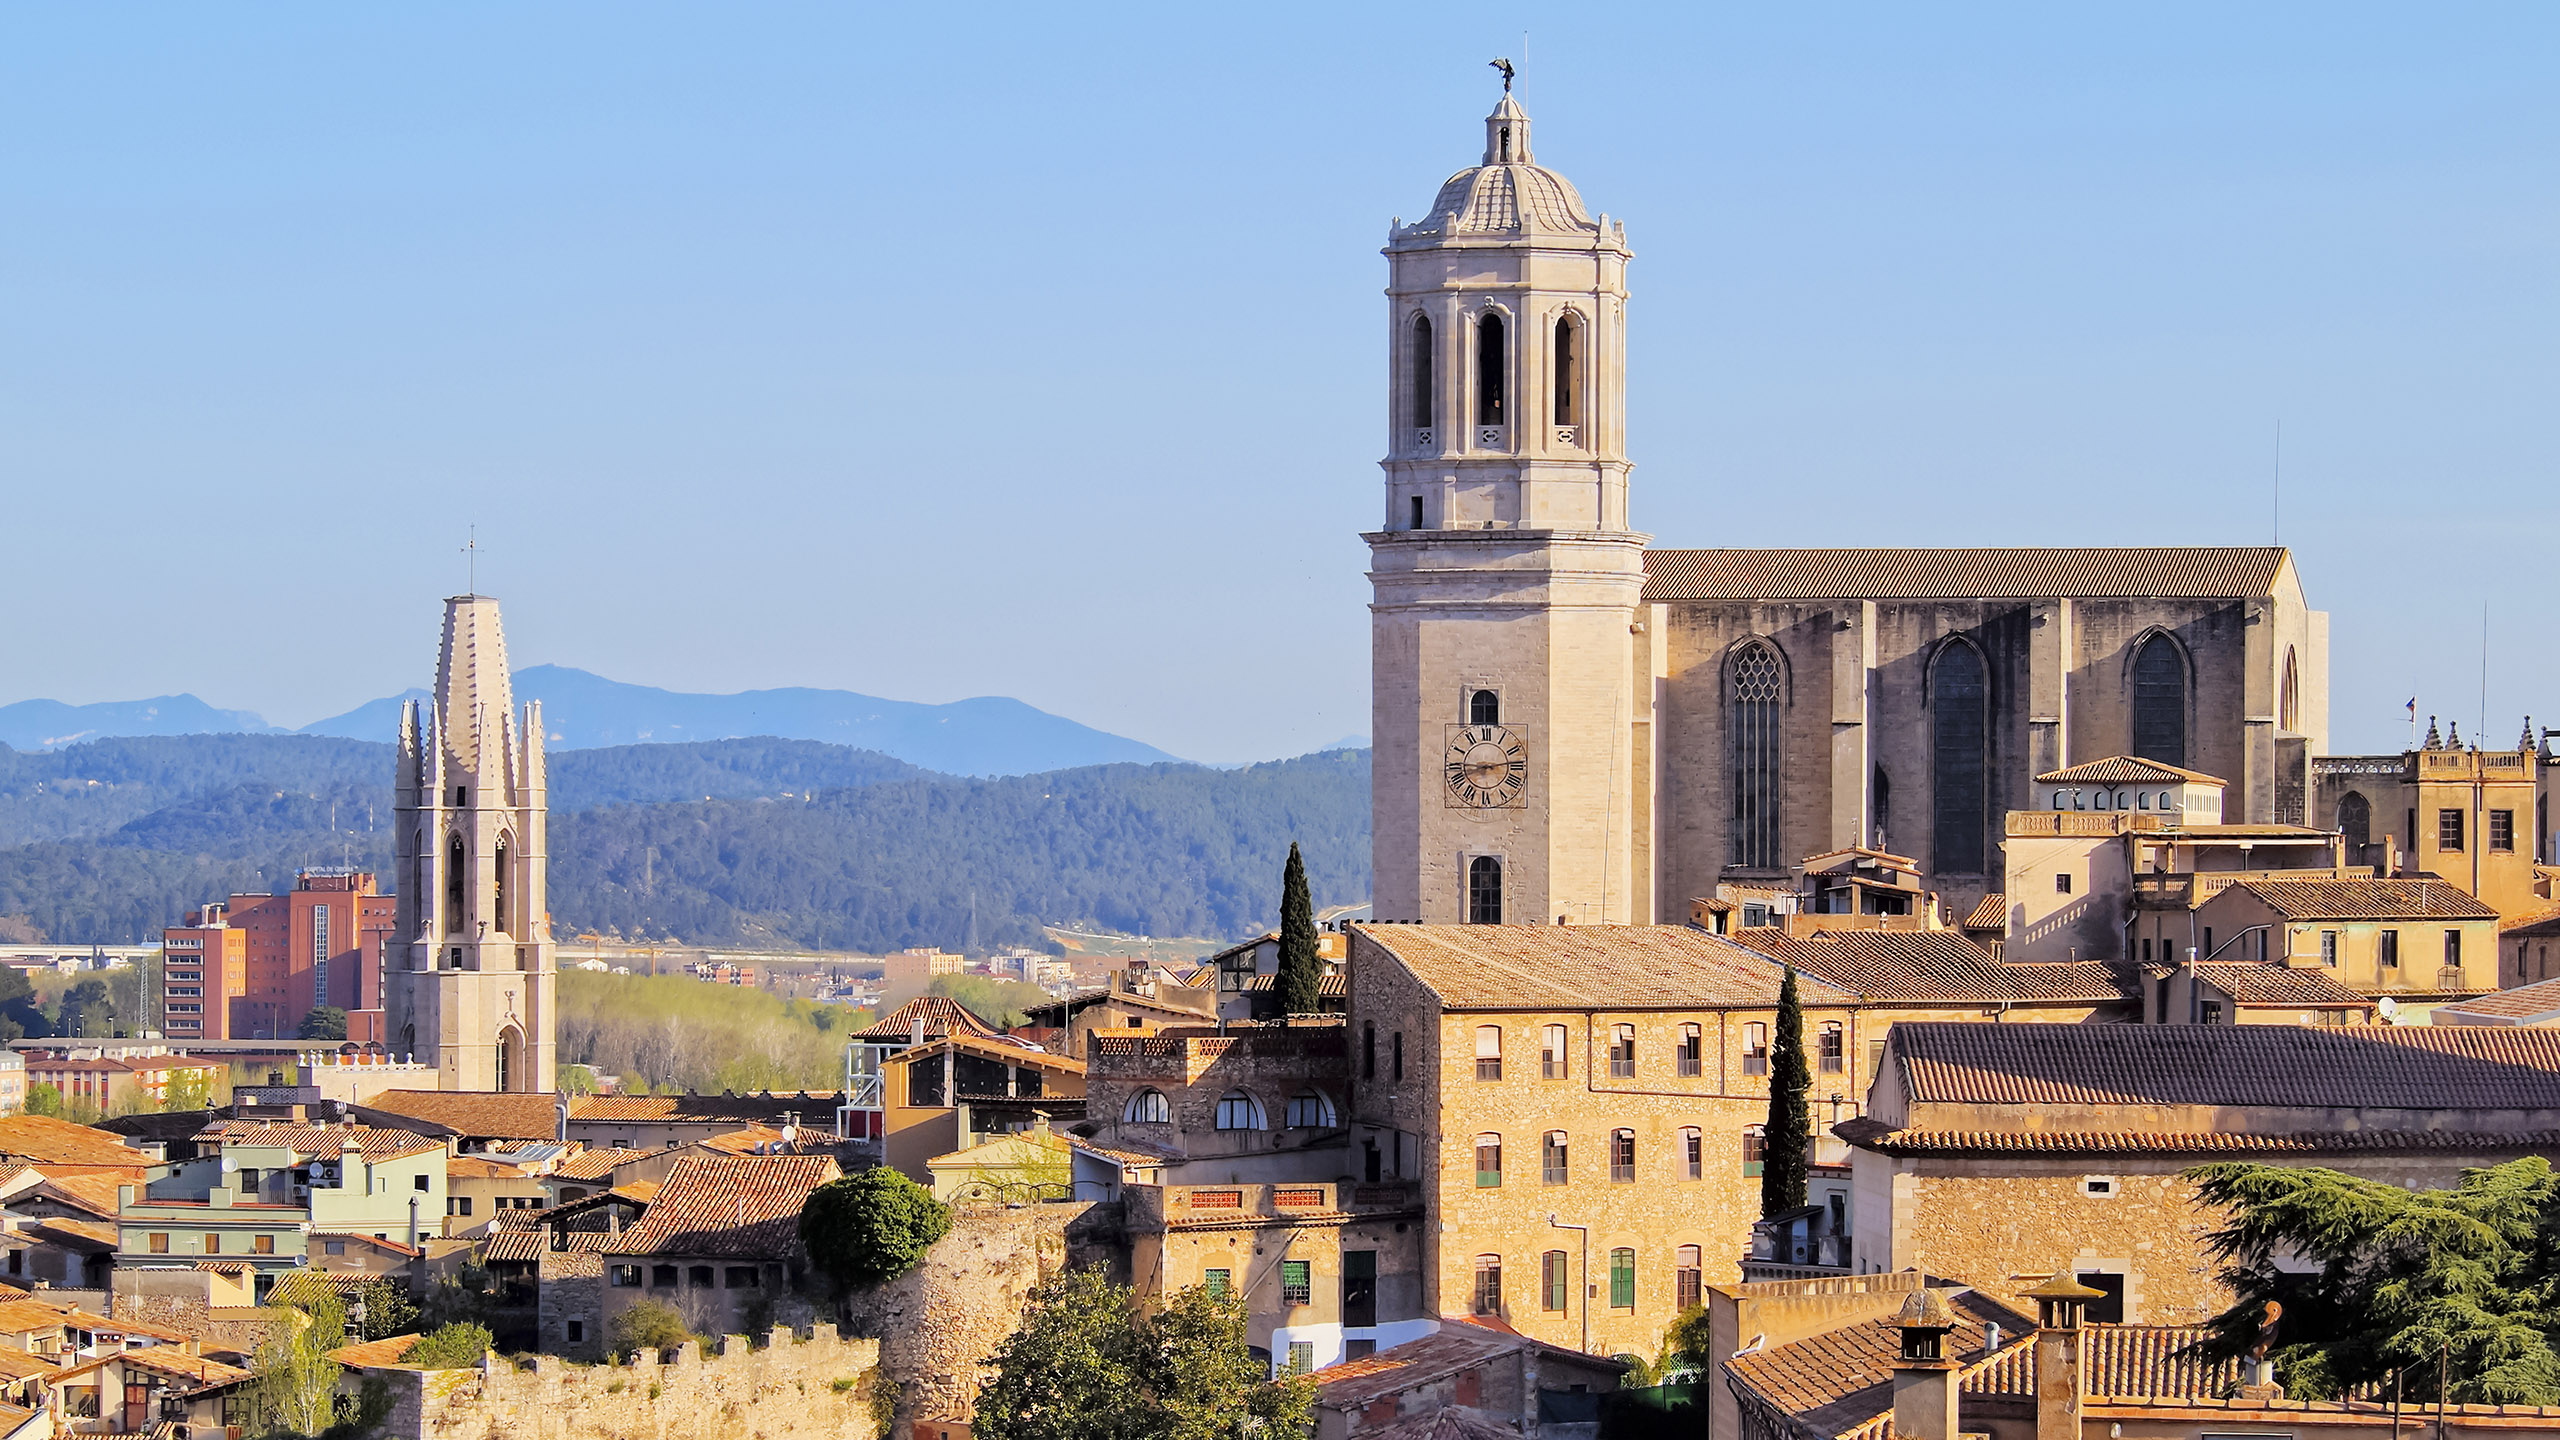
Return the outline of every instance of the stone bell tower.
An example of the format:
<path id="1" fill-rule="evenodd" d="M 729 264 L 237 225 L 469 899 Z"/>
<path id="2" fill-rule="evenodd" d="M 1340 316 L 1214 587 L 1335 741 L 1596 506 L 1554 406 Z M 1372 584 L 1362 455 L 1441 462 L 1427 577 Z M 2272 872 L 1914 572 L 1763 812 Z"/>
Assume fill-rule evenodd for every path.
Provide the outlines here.
<path id="1" fill-rule="evenodd" d="M 445 1090 L 550 1092 L 556 1080 L 555 960 L 547 910 L 545 766 L 539 703 L 516 712 L 496 599 L 466 594 L 448 599 L 434 695 L 403 706 L 395 787 L 397 919 L 385 962 L 387 1030 L 393 1048 L 436 1064 Z"/>
<path id="2" fill-rule="evenodd" d="M 1369 535 L 1373 589 L 1373 833 L 1376 915 L 1386 921 L 1547 923 L 1650 922 L 1651 648 L 1642 633 L 1643 536 L 1628 528 L 1623 375 L 1626 246 L 1623 225 L 1589 215 L 1572 184 L 1534 161 L 1529 118 L 1510 94 L 1485 119 L 1483 161 L 1449 177 L 1423 219 L 1391 227 L 1388 245 L 1388 428 L 1383 527 Z"/>

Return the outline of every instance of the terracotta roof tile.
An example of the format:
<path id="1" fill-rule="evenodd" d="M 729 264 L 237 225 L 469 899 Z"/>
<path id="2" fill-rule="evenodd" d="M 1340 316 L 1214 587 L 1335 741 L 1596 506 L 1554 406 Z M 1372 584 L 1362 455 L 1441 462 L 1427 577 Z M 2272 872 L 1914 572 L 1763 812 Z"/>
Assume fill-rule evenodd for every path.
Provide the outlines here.
<path id="1" fill-rule="evenodd" d="M 749 1155 L 769 1152 L 783 1144 L 783 1134 L 777 1127 L 754 1125 L 708 1137 L 694 1143 L 697 1148 L 733 1155 Z"/>
<path id="2" fill-rule="evenodd" d="M 125 1182 L 114 1175 L 83 1175 L 50 1176 L 35 1190 L 38 1196 L 57 1200 L 104 1218 L 113 1218 L 119 1211 L 119 1186 Z"/>
<path id="3" fill-rule="evenodd" d="M 1954 931 L 1844 930 L 1797 938 L 1773 927 L 1737 931 L 1734 939 L 1830 984 L 1868 999 L 1988 1004 L 2003 1001 L 2075 1001 L 2105 1003 L 2134 999 L 2130 974 L 2100 961 L 2011 963 L 1996 960 L 1971 940 Z"/>
<path id="4" fill-rule="evenodd" d="M 1893 1366 L 1900 1353 L 1900 1326 L 1888 1315 L 1837 1328 L 1728 1361 L 1726 1372 L 1774 1405 L 1825 1434 L 1843 1435 L 1891 1411 Z M 1948 1355 L 1967 1367 L 1978 1367 L 1991 1356 L 1986 1346 L 1989 1325 L 2001 1326 L 2003 1350 L 2032 1346 L 2034 1320 L 1974 1292 L 1966 1291 L 1949 1296 L 1958 1324 L 1945 1340 Z"/>
<path id="5" fill-rule="evenodd" d="M 2406 879 L 2243 880 L 2228 888 L 2249 891 L 2282 915 L 2292 920 L 2409 918 L 2496 919 L 2498 912 L 2445 881 Z"/>
<path id="6" fill-rule="evenodd" d="M 421 1340 L 419 1333 L 409 1334 L 350 1344 L 331 1351 L 328 1357 L 342 1365 L 354 1368 L 382 1368 L 397 1365 L 403 1355 Z"/>
<path id="7" fill-rule="evenodd" d="M 447 1159 L 448 1180 L 481 1180 L 533 1178 L 531 1172 L 519 1166 L 494 1162 L 478 1156 L 454 1156 Z"/>
<path id="8" fill-rule="evenodd" d="M 926 995 L 907 1002 L 868 1028 L 854 1033 L 852 1038 L 895 1041 L 912 1038 L 914 1021 L 923 1020 L 925 1039 L 935 1039 L 955 1031 L 987 1037 L 1001 1035 L 1001 1031 L 956 1001 L 944 996 Z"/>
<path id="9" fill-rule="evenodd" d="M 1367 1436 L 1365 1440 L 1517 1440 L 1518 1432 L 1510 1427 L 1494 1423 L 1480 1413 L 1453 1406 L 1404 1418 Z"/>
<path id="10" fill-rule="evenodd" d="M 2220 1397 L 2240 1382 L 2242 1368 L 2237 1360 L 2208 1360 L 2181 1352 L 2213 1336 L 2205 1327 L 2089 1323 L 2083 1326 L 2083 1377 L 2086 1396 L 2163 1398 Z M 2034 1395 L 2034 1346 L 2005 1347 L 1993 1362 L 1965 1378 L 1961 1388 L 1967 1393 L 2027 1396 Z"/>
<path id="11" fill-rule="evenodd" d="M 2228 784 L 2222 778 L 2135 756 L 2117 755 L 2091 761 L 2035 776 L 2035 783 L 2060 784 L 2134 784 L 2193 783 L 2223 786 Z"/>
<path id="12" fill-rule="evenodd" d="M 2058 598 L 2245 598 L 2270 596 L 2288 553 L 2277 547 L 2185 548 L 1647 550 L 1646 601 L 1712 600 Z"/>
<path id="13" fill-rule="evenodd" d="M 812 1190 L 841 1176 L 834 1159 L 823 1156 L 764 1156 L 717 1159 L 691 1158 L 679 1160 L 642 1219 L 605 1250 L 609 1256 L 668 1255 L 780 1259 L 797 1246 L 798 1218 Z"/>
<path id="14" fill-rule="evenodd" d="M 2518 914 L 2502 920 L 2499 928 L 2502 935 L 2522 934 L 2535 936 L 2560 935 L 2560 901 L 2541 903 Z"/>
<path id="15" fill-rule="evenodd" d="M 2325 972 L 2260 961 L 2198 961 L 2194 968 L 2203 980 L 2230 995 L 2236 1003 L 2245 1006 L 2339 1008 L 2372 1008 L 2371 999 L 2341 984 Z"/>
<path id="16" fill-rule="evenodd" d="M 1450 1010 L 1534 1010 L 1552 1008 L 1653 1008 L 1774 1007 L 1784 973 L 1770 958 L 1730 940 L 1687 926 L 1579 926 L 1362 924 L 1353 933 L 1400 962 Z M 1855 998 L 1815 978 L 1800 986 L 1806 1004 L 1839 1006 Z"/>
<path id="17" fill-rule="evenodd" d="M 2513 1024 L 2544 1024 L 2560 1022 L 2560 978 L 2469 997 L 2435 1007 L 2429 1014 L 2430 1022 L 2439 1025 L 2478 1023 L 2469 1017 Z"/>
<path id="18" fill-rule="evenodd" d="M 301 1155 L 321 1156 L 341 1154 L 347 1140 L 354 1139 L 366 1160 L 379 1161 L 444 1149 L 443 1143 L 410 1131 L 358 1125 L 338 1126 L 230 1121 L 200 1130 L 195 1139 L 233 1145 L 274 1146 L 288 1148 Z"/>
<path id="19" fill-rule="evenodd" d="M 1319 977 L 1319 995 L 1323 998 L 1347 998 L 1347 977 L 1337 968 Z M 1242 989 L 1248 992 L 1265 992 L 1277 990 L 1279 976 L 1273 975 L 1255 975 L 1244 980 Z"/>
<path id="20" fill-rule="evenodd" d="M 626 1148 L 605 1148 L 584 1151 L 561 1164 L 548 1178 L 559 1180 L 603 1180 L 613 1170 L 633 1161 L 665 1153 L 671 1146 L 654 1149 Z"/>
<path id="21" fill-rule="evenodd" d="M 1333 1408 L 1356 1408 L 1510 1353 L 1519 1348 L 1519 1339 L 1476 1327 L 1445 1326 L 1434 1333 L 1327 1368 L 1316 1376 L 1318 1404 Z"/>
<path id="22" fill-rule="evenodd" d="M 664 1123 L 740 1125 L 778 1121 L 788 1112 L 800 1113 L 804 1124 L 816 1117 L 830 1118 L 839 1098 L 835 1092 L 818 1091 L 709 1095 L 591 1096 L 572 1102 L 571 1123 Z"/>
<path id="23" fill-rule="evenodd" d="M 119 1227 L 111 1221 L 90 1221 L 56 1218 L 30 1222 L 28 1230 L 42 1238 L 64 1237 L 73 1242 L 72 1248 L 100 1247 L 112 1252 L 121 1244 Z"/>
<path id="24" fill-rule="evenodd" d="M 547 1232 L 542 1230 L 500 1231 L 489 1236 L 483 1248 L 484 1262 L 536 1263 L 549 1248 Z"/>
<path id="25" fill-rule="evenodd" d="M 89 1374 L 111 1363 L 120 1362 L 126 1369 L 137 1369 L 189 1382 L 191 1386 L 219 1385 L 250 1378 L 251 1371 L 187 1353 L 175 1346 L 156 1346 L 105 1355 L 61 1371 L 48 1379 L 57 1385 L 78 1376 Z"/>
<path id="26" fill-rule="evenodd" d="M 405 1119 L 457 1135 L 473 1138 L 551 1140 L 557 1135 L 557 1098 L 548 1094 L 388 1090 L 355 1107 L 358 1113 L 392 1123 Z"/>
<path id="27" fill-rule="evenodd" d="M 0 1159 L 31 1163 L 41 1167 L 49 1163 L 112 1166 L 128 1166 L 148 1162 L 141 1154 L 123 1144 L 121 1138 L 108 1132 L 49 1117 L 19 1114 L 0 1117 Z"/>
<path id="28" fill-rule="evenodd" d="M 2560 1151 L 2560 1130 L 2479 1132 L 2426 1130 L 2324 1131 L 2277 1134 L 2206 1132 L 1891 1129 L 1879 1122 L 1851 1120 L 1834 1129 L 1843 1140 L 1884 1154 L 1997 1155 L 2015 1154 L 2132 1155 L 2430 1153 Z"/>
<path id="29" fill-rule="evenodd" d="M 1983 896 L 1962 924 L 1964 929 L 1986 929 L 2005 930 L 2009 918 L 2006 894 L 1994 893 Z"/>
<path id="30" fill-rule="evenodd" d="M 1905 1092 L 1914 1103 L 2240 1106 L 2399 1109 L 2560 1110 L 2560 1030 L 2513 1026 L 2029 1025 L 1907 1022 L 1895 1025 L 1886 1043 L 1901 1067 Z"/>
<path id="31" fill-rule="evenodd" d="M 32 1376 L 57 1374 L 61 1367 L 49 1358 L 38 1356 L 11 1346 L 0 1345 L 0 1381 L 16 1381 Z"/>

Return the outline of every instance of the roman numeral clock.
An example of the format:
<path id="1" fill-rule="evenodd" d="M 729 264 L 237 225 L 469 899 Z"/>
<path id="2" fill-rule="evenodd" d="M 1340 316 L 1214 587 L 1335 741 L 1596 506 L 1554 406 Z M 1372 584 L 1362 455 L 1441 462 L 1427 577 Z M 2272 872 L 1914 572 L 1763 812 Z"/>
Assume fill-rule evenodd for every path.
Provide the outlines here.
<path id="1" fill-rule="evenodd" d="M 1454 808 L 1483 809 L 1521 808 L 1529 772 L 1528 738 L 1524 728 L 1487 723 L 1451 726 L 1444 761 L 1444 788 L 1448 804 Z"/>

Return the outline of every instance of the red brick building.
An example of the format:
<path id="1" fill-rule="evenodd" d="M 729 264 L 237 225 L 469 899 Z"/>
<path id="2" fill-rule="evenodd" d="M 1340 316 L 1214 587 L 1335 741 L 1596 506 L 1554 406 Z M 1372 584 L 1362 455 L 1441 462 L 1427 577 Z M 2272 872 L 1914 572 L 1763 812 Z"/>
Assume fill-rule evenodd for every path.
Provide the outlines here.
<path id="1" fill-rule="evenodd" d="M 349 1039 L 360 1042 L 382 1038 L 382 942 L 394 927 L 395 897 L 379 894 L 372 873 L 341 867 L 313 867 L 298 872 L 293 890 L 280 894 L 238 894 L 188 915 L 187 924 L 164 931 L 163 1033 L 173 1039 L 221 1040 L 292 1037 L 310 1009 L 327 1004 L 349 1012 Z"/>

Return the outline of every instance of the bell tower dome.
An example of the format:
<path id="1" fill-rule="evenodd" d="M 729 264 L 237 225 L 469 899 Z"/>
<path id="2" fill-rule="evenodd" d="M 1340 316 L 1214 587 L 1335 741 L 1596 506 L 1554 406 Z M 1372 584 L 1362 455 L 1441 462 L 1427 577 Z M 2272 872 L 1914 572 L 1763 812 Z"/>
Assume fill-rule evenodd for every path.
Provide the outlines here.
<path id="1" fill-rule="evenodd" d="M 1507 91 L 1485 121 L 1482 160 L 1444 180 L 1425 216 L 1388 232 L 1388 425 L 1383 526 L 1373 533 L 1373 851 L 1378 919 L 1449 923 L 1650 922 L 1650 648 L 1640 647 L 1644 541 L 1628 524 L 1623 381 L 1626 245 L 1623 225 L 1589 213 L 1573 184 L 1535 161 L 1530 118 Z"/>

